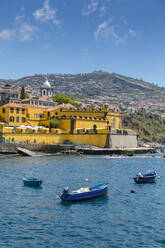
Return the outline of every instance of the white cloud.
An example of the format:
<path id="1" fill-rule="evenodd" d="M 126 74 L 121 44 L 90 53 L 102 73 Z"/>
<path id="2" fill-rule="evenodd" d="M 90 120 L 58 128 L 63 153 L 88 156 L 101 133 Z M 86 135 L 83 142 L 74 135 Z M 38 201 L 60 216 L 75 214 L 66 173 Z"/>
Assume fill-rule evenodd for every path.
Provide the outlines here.
<path id="1" fill-rule="evenodd" d="M 127 33 L 124 35 L 120 35 L 119 31 L 118 33 L 117 30 L 117 26 L 113 25 L 112 24 L 112 20 L 108 21 L 110 22 L 106 22 L 106 21 L 99 25 L 97 29 L 94 33 L 95 40 L 103 39 L 105 40 L 109 38 L 111 38 L 112 39 L 114 43 L 118 45 L 118 44 L 126 42 L 129 37 L 137 36 L 137 34 L 135 30 L 131 29 L 129 29 Z"/>
<path id="2" fill-rule="evenodd" d="M 0 40 L 18 40 L 26 42 L 30 42 L 33 38 L 35 35 L 35 33 L 37 29 L 35 26 L 30 25 L 26 23 L 23 23 L 21 24 L 16 27 L 12 29 L 7 29 L 0 31 Z"/>
<path id="3" fill-rule="evenodd" d="M 87 7 L 87 9 L 83 11 L 83 15 L 86 16 L 87 16 L 93 12 L 95 12 L 96 11 L 98 6 L 99 0 L 91 0 Z"/>
<path id="4" fill-rule="evenodd" d="M 13 40 L 27 42 L 33 41 L 31 40 L 36 36 L 37 28 L 34 26 L 27 23 L 26 19 L 27 19 L 24 13 L 23 14 L 24 8 L 21 8 L 21 13 L 20 13 L 17 15 L 16 16 L 13 23 L 12 22 L 13 27 L 11 29 L 7 29 L 0 31 L 0 40 Z"/>
<path id="5" fill-rule="evenodd" d="M 106 22 L 106 21 L 99 25 L 95 33 L 94 34 L 96 40 L 101 39 L 99 38 L 106 39 L 110 36 L 115 39 L 118 39 L 119 37 L 115 30 L 115 28 L 117 27 L 113 26 L 110 25 L 111 21 L 111 20 L 108 22 Z"/>
<path id="6" fill-rule="evenodd" d="M 129 37 L 137 36 L 137 34 L 134 30 L 130 29 L 129 29 L 127 33 L 123 36 L 121 36 L 117 39 L 115 43 L 117 44 L 124 43 L 128 40 Z"/>
<path id="7" fill-rule="evenodd" d="M 7 29 L 3 29 L 5 30 L 0 31 L 0 40 L 8 40 L 12 39 L 13 36 L 15 32 L 14 30 Z"/>
<path id="8" fill-rule="evenodd" d="M 30 25 L 26 23 L 22 23 L 19 27 L 18 29 L 18 33 L 22 41 L 26 41 L 27 42 L 31 41 L 35 34 L 35 31 L 38 29 L 34 26 Z"/>
<path id="9" fill-rule="evenodd" d="M 103 15 L 106 11 L 105 5 L 104 7 L 103 5 L 100 9 L 100 16 L 104 16 Z"/>
<path id="10" fill-rule="evenodd" d="M 37 20 L 43 23 L 50 21 L 51 21 L 55 24 L 58 25 L 60 23 L 56 18 L 56 9 L 51 8 L 50 5 L 49 0 L 45 0 L 43 7 L 44 8 L 38 9 L 33 13 L 33 15 L 35 18 Z"/>

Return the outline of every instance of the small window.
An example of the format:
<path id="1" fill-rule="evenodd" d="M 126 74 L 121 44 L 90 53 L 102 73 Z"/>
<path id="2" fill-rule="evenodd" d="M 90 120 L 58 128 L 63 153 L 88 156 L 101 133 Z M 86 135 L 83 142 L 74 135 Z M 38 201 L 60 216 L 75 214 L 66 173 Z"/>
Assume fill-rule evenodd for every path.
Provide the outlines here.
<path id="1" fill-rule="evenodd" d="M 16 111 L 17 115 L 19 112 L 19 108 L 17 108 Z"/>
<path id="2" fill-rule="evenodd" d="M 14 108 L 10 108 L 10 112 L 13 113 L 14 113 Z"/>
<path id="3" fill-rule="evenodd" d="M 4 107 L 3 109 L 3 113 L 5 113 L 6 112 Z"/>
<path id="4" fill-rule="evenodd" d="M 37 114 L 34 114 L 34 117 L 37 118 Z"/>
<path id="5" fill-rule="evenodd" d="M 25 114 L 25 109 L 23 107 L 22 111 L 22 114 Z"/>
<path id="6" fill-rule="evenodd" d="M 43 114 L 39 114 L 39 117 L 42 118 L 43 116 Z"/>
<path id="7" fill-rule="evenodd" d="M 16 117 L 16 122 L 19 122 L 19 117 Z"/>
<path id="8" fill-rule="evenodd" d="M 10 116 L 10 122 L 14 122 L 14 116 Z"/>
<path id="9" fill-rule="evenodd" d="M 26 120 L 23 116 L 22 118 L 22 122 L 25 123 Z"/>

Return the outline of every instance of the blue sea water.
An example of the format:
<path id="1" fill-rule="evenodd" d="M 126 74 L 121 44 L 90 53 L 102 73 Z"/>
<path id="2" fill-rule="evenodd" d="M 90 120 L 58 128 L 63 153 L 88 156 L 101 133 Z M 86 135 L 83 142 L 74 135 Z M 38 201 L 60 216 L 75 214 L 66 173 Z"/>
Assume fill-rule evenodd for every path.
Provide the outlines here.
<path id="1" fill-rule="evenodd" d="M 161 156 L 155 155 L 145 155 L 130 157 L 90 156 L 52 156 L 38 157 L 0 156 L 0 247 L 19 248 L 25 247 L 32 248 L 45 247 L 52 248 L 69 248 L 73 247 L 84 248 L 88 247 L 101 248 L 121 248 L 158 247 L 165 247 L 165 223 L 164 219 L 165 213 L 165 159 Z M 64 186 L 69 186 L 70 190 L 74 190 L 80 187 L 89 186 L 109 182 L 109 193 L 108 197 L 99 198 L 82 202 L 74 203 L 62 203 L 56 198 L 58 193 L 62 192 Z M 143 172 L 150 170 L 155 169 L 160 177 L 155 184 L 136 185 L 133 180 L 137 169 Z M 44 178 L 42 188 L 31 188 L 23 186 L 22 179 L 23 175 L 33 175 Z M 135 189 L 136 193 L 132 194 L 130 189 Z"/>

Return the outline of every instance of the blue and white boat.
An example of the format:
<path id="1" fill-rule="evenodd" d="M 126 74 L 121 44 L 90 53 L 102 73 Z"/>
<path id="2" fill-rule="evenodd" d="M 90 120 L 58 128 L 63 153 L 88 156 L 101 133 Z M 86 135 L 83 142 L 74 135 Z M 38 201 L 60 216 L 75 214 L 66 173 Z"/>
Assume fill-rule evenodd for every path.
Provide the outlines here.
<path id="1" fill-rule="evenodd" d="M 23 180 L 24 186 L 39 187 L 40 187 L 43 181 L 41 178 L 30 177 L 27 177 L 23 178 Z"/>
<path id="2" fill-rule="evenodd" d="M 108 193 L 108 183 L 104 183 L 106 184 L 102 184 L 96 185 L 92 187 L 87 187 L 81 188 L 77 190 L 73 191 L 69 191 L 68 187 L 66 187 L 63 191 L 63 193 L 59 195 L 60 199 L 63 201 L 79 201 L 91 199 L 99 197 L 106 196 Z"/>
<path id="3" fill-rule="evenodd" d="M 137 177 L 134 177 L 134 181 L 137 183 L 152 183 L 156 182 L 157 173 L 155 171 L 153 172 L 149 172 L 145 174 L 139 173 L 135 176 Z"/>

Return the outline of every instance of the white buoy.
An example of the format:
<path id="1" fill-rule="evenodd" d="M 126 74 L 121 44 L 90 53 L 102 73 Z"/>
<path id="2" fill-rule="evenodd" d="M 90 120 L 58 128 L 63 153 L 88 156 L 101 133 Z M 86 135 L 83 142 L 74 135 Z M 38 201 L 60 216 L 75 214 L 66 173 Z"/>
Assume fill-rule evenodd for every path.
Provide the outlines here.
<path id="1" fill-rule="evenodd" d="M 86 183 L 88 180 L 88 178 L 85 178 Z"/>

